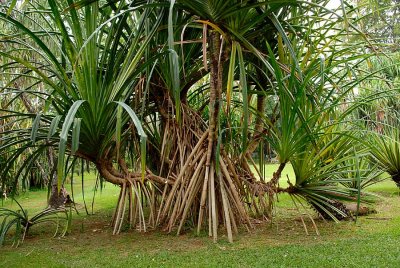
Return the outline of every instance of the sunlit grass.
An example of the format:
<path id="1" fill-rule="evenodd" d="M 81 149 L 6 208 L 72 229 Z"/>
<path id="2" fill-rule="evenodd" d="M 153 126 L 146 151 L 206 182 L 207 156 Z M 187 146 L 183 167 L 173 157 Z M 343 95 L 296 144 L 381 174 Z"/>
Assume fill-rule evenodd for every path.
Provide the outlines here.
<path id="1" fill-rule="evenodd" d="M 109 223 L 118 196 L 118 187 L 105 183 L 102 191 L 97 191 L 92 215 L 86 215 L 83 205 L 80 181 L 76 180 L 74 187 L 74 195 L 80 215 L 74 215 L 72 233 L 63 238 L 51 238 L 53 229 L 41 228 L 34 228 L 31 234 L 19 248 L 12 248 L 8 244 L 0 250 L 0 267 L 183 267 L 396 267 L 400 261 L 400 199 L 397 188 L 390 179 L 367 189 L 381 197 L 376 205 L 378 213 L 359 218 L 357 223 L 350 221 L 337 223 L 315 220 L 321 236 L 316 235 L 315 229 L 307 215 L 299 213 L 293 206 L 288 196 L 281 195 L 277 204 L 277 215 L 273 222 L 256 224 L 256 228 L 249 234 L 245 229 L 235 236 L 233 245 L 228 243 L 221 228 L 219 242 L 215 245 L 205 232 L 198 237 L 188 226 L 185 234 L 178 236 L 160 231 L 152 231 L 145 233 L 127 229 L 118 236 L 113 236 Z M 33 213 L 46 207 L 46 190 L 23 193 L 18 199 L 27 210 Z M 96 174 L 85 174 L 85 197 L 90 213 L 96 178 Z M 278 165 L 267 165 L 267 172 L 272 176 Z M 282 173 L 292 179 L 293 173 L 288 165 Z M 305 221 L 310 235 L 306 234 L 301 222 L 301 215 Z M 14 207 L 11 201 L 7 200 L 3 205 Z M 70 194 L 71 189 L 67 186 Z"/>

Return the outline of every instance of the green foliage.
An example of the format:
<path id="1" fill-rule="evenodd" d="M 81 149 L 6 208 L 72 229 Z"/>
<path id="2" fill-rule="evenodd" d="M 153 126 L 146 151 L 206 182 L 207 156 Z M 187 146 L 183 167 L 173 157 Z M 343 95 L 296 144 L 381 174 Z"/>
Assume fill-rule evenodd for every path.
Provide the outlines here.
<path id="1" fill-rule="evenodd" d="M 13 243 L 17 248 L 21 242 L 23 242 L 30 228 L 35 225 L 43 223 L 43 224 L 50 223 L 56 225 L 56 230 L 53 236 L 55 236 L 59 233 L 59 229 L 61 229 L 60 236 L 64 236 L 68 230 L 69 222 L 69 217 L 67 212 L 65 208 L 49 208 L 42 211 L 31 217 L 28 217 L 28 212 L 20 205 L 21 204 L 14 199 L 20 209 L 15 211 L 7 208 L 1 207 L 0 210 L 0 218 L 1 222 L 0 229 L 0 245 L 4 245 L 8 234 L 14 227 L 14 232 L 11 234 Z"/>
<path id="2" fill-rule="evenodd" d="M 303 198 L 319 211 L 333 219 L 337 220 L 348 216 L 345 212 L 336 206 L 333 200 L 354 202 L 358 199 L 356 196 L 360 189 L 351 184 L 349 188 L 342 185 L 350 184 L 356 180 L 357 176 L 350 178 L 346 177 L 349 171 L 354 170 L 358 172 L 357 166 L 350 166 L 345 163 L 355 161 L 356 157 L 354 154 L 353 139 L 340 133 L 335 133 L 334 128 L 330 128 L 316 140 L 316 145 L 309 144 L 305 147 L 303 152 L 295 156 L 291 163 L 295 174 L 296 180 L 289 193 L 295 196 Z M 362 157 L 361 152 L 357 152 L 357 157 Z M 363 177 L 361 183 L 365 183 Z"/>
<path id="3" fill-rule="evenodd" d="M 373 162 L 375 162 L 381 169 L 389 174 L 400 188 L 400 148 L 399 133 L 398 129 L 386 129 L 384 135 L 378 134 L 371 135 L 369 142 L 369 144 L 371 151 Z"/>
<path id="4" fill-rule="evenodd" d="M 137 193 L 139 204 L 162 204 L 168 191 L 159 182 L 145 185 L 146 169 L 175 182 L 184 166 L 191 167 L 196 163 L 185 165 L 185 157 L 198 136 L 208 128 L 217 129 L 218 141 L 211 144 L 210 155 L 216 156 L 218 172 L 221 148 L 239 171 L 248 174 L 254 183 L 258 183 L 246 164 L 258 146 L 262 152 L 267 144 L 282 164 L 292 163 L 297 181 L 286 190 L 331 214 L 335 209 L 331 201 L 354 201 L 360 205 L 363 189 L 380 179 L 380 172 L 368 160 L 371 156 L 360 141 L 359 132 L 375 130 L 369 122 L 382 105 L 378 97 L 385 95 L 396 111 L 386 123 L 393 124 L 398 111 L 396 86 L 398 73 L 396 63 L 377 57 L 371 43 L 358 27 L 358 10 L 343 2 L 337 11 L 325 7 L 329 1 L 200 1 L 97 1 L 49 0 L 44 2 L 26 2 L 18 9 L 15 1 L 0 7 L 1 33 L 0 69 L 2 94 L 6 99 L 1 108 L 0 120 L 7 127 L 0 130 L 0 181 L 18 189 L 21 177 L 27 177 L 36 160 L 43 158 L 48 147 L 58 148 L 57 176 L 59 189 L 73 163 L 68 155 L 94 163 L 104 178 L 107 167 L 113 171 L 108 179 L 119 185 L 140 168 L 142 180 Z M 382 138 L 371 151 L 380 168 L 395 177 L 397 143 L 388 146 L 387 138 Z M 218 110 L 215 114 L 210 107 L 210 65 L 218 66 L 219 88 Z M 35 100 L 39 112 L 25 111 L 19 104 L 24 103 L 23 95 Z M 249 197 L 247 181 L 239 179 L 237 187 L 243 192 L 242 200 Z M 222 44 L 211 57 L 209 39 L 213 36 Z M 169 133 L 166 126 L 178 129 L 168 145 Z M 194 121 L 196 129 L 190 129 L 190 119 Z M 200 189 L 200 180 L 192 186 Z M 209 122 L 216 122 L 216 126 L 208 126 Z M 188 133 L 181 137 L 180 129 Z M 259 166 L 264 166 L 262 154 Z M 187 118 L 199 114 L 196 119 Z"/>
<path id="5" fill-rule="evenodd" d="M 347 167 L 351 167 L 343 175 L 342 173 L 343 179 L 349 179 L 346 181 L 340 182 L 342 185 L 348 188 L 356 189 L 359 187 L 362 189 L 364 189 L 382 181 L 386 179 L 384 172 L 376 163 L 371 163 L 369 157 L 360 157 L 356 158 L 352 158 L 348 159 L 341 164 Z M 357 179 L 359 177 L 360 181 L 359 183 Z"/>
<path id="6" fill-rule="evenodd" d="M 125 131 L 114 131 L 117 124 L 116 102 L 129 103 L 139 75 L 157 56 L 151 58 L 144 62 L 143 57 L 149 43 L 163 18 L 162 11 L 152 24 L 147 30 L 145 21 L 153 15 L 156 9 L 141 3 L 127 6 L 121 5 L 120 10 L 114 14 L 111 6 L 101 7 L 96 0 L 78 9 L 72 8 L 66 9 L 73 1 L 49 2 L 48 8 L 31 3 L 25 8 L 30 11 L 23 17 L 19 16 L 19 11 L 15 9 L 16 16 L 0 15 L 2 21 L 14 26 L 13 32 L 21 35 L 27 42 L 14 49 L 10 44 L 7 51 L 1 53 L 3 57 L 20 64 L 11 66 L 7 64 L 1 65 L 3 69 L 8 68 L 15 72 L 13 80 L 23 79 L 24 74 L 18 74 L 19 70 L 24 69 L 31 73 L 31 83 L 25 84 L 21 91 L 28 91 L 36 83 L 43 83 L 45 90 L 34 90 L 35 94 L 48 105 L 45 113 L 37 116 L 30 132 L 30 126 L 14 128 L 7 133 L 1 146 L 2 152 L 19 148 L 14 154 L 16 160 L 19 154 L 25 153 L 39 155 L 46 146 L 58 145 L 58 173 L 59 188 L 63 180 L 66 153 L 72 153 L 93 161 L 105 153 L 115 154 L 111 149 L 117 139 L 122 146 L 118 153 L 124 157 L 128 148 L 134 148 L 136 143 L 140 143 L 143 149 L 135 151 L 137 155 L 142 154 L 142 170 L 144 171 L 146 136 L 136 115 L 133 121 L 139 132 L 141 139 L 133 144 L 126 143 L 125 139 L 131 139 L 131 135 Z M 46 21 L 46 34 L 30 28 L 30 22 L 43 23 L 42 12 L 51 12 L 52 14 Z M 12 110 L 6 108 L 4 112 L 10 119 L 10 124 L 14 124 L 30 116 L 20 113 L 11 118 Z M 135 112 L 127 105 L 130 114 L 122 114 L 118 124 L 126 128 Z M 13 160 L 2 171 L 2 177 L 10 170 Z M 5 85 L 6 94 L 15 94 L 14 90 Z M 139 16 L 134 21 L 130 21 L 129 12 Z M 32 61 L 44 61 L 46 65 L 36 66 Z M 26 61 L 24 54 L 29 50 L 31 54 Z M 68 28 L 75 37 L 71 38 Z M 146 38 L 141 38 L 146 31 Z M 63 128 L 58 128 L 61 121 Z M 28 131 L 31 136 L 28 141 Z M 17 173 L 22 173 L 22 167 Z"/>
<path id="7" fill-rule="evenodd" d="M 371 39 L 378 43 L 382 44 L 383 49 L 394 51 L 398 50 L 398 41 L 400 37 L 399 19 L 398 15 L 400 11 L 400 3 L 396 0 L 370 0 L 366 1 L 364 0 L 356 3 L 360 11 L 359 12 L 362 16 L 359 23 L 363 31 L 368 33 Z"/>

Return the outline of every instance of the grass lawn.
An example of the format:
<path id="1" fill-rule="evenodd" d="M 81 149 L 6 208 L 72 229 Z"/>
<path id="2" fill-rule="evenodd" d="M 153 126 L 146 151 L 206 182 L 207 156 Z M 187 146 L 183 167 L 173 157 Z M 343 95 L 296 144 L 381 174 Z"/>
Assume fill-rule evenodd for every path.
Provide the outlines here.
<path id="1" fill-rule="evenodd" d="M 339 223 L 316 221 L 320 235 L 316 235 L 311 220 L 303 214 L 309 234 L 306 235 L 300 219 L 301 215 L 293 206 L 288 196 L 281 196 L 276 211 L 277 215 L 272 223 L 261 223 L 250 233 L 244 230 L 234 238 L 235 242 L 229 245 L 222 229 L 217 245 L 205 234 L 198 236 L 188 228 L 185 234 L 178 236 L 160 231 L 151 231 L 143 234 L 133 230 L 127 230 L 114 237 L 109 223 L 119 193 L 118 188 L 106 183 L 102 191 L 97 191 L 92 215 L 87 216 L 84 209 L 80 181 L 75 177 L 74 194 L 81 215 L 74 215 L 72 233 L 62 238 L 52 238 L 53 228 L 36 226 L 32 228 L 31 233 L 19 248 L 11 248 L 9 243 L 0 249 L 0 267 L 398 267 L 400 262 L 400 198 L 395 184 L 390 181 L 385 181 L 368 189 L 381 197 L 375 206 L 378 213 L 359 218 L 357 222 L 348 221 Z M 46 207 L 46 191 L 32 191 L 19 197 L 20 202 L 30 215 Z M 85 176 L 85 200 L 91 213 L 95 174 L 90 174 Z M 289 165 L 281 175 L 293 179 L 293 173 Z M 8 200 L 2 204 L 7 207 L 17 208 Z M 277 165 L 270 165 L 268 171 L 271 175 Z"/>

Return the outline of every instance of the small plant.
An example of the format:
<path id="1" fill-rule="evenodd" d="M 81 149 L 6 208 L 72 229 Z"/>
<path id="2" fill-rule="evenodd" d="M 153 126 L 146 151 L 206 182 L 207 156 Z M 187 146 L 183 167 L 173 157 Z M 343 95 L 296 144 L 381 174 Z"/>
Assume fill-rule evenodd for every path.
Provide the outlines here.
<path id="1" fill-rule="evenodd" d="M 377 163 L 381 169 L 389 174 L 398 187 L 400 187 L 400 144 L 399 133 L 397 129 L 385 131 L 384 135 L 379 134 L 371 135 L 370 147 L 371 153 L 373 157 L 373 161 Z"/>
<path id="2" fill-rule="evenodd" d="M 350 136 L 328 131 L 316 141 L 316 145 L 308 144 L 303 153 L 296 155 L 291 162 L 296 178 L 295 184 L 290 186 L 288 191 L 296 201 L 304 200 L 310 204 L 324 219 L 330 219 L 337 221 L 351 217 L 351 213 L 346 207 L 344 202 L 357 203 L 358 208 L 361 201 L 368 203 L 373 201 L 372 197 L 361 190 L 380 179 L 379 173 L 367 165 L 365 157 L 368 153 L 364 150 L 359 150 L 356 152 L 352 142 L 354 141 Z M 372 175 L 367 176 L 368 172 Z"/>
<path id="3" fill-rule="evenodd" d="M 16 202 L 20 209 L 15 211 L 10 209 L 4 208 L 0 208 L 0 218 L 1 222 L 0 229 L 0 246 L 3 245 L 6 239 L 6 235 L 15 227 L 15 231 L 12 235 L 13 245 L 14 246 L 18 247 L 19 244 L 23 242 L 30 228 L 34 225 L 41 223 L 52 223 L 56 225 L 56 230 L 54 236 L 60 233 L 60 236 L 64 236 L 68 230 L 69 224 L 70 222 L 68 213 L 65 208 L 48 208 L 42 211 L 30 218 L 28 216 L 27 210 L 22 208 L 22 207 L 18 201 L 14 200 Z M 66 221 L 62 231 L 59 232 L 60 228 L 62 225 L 62 221 Z M 59 214 L 63 214 L 61 218 Z"/>
<path id="4" fill-rule="evenodd" d="M 347 188 L 358 189 L 358 188 L 363 189 L 387 179 L 387 176 L 384 176 L 384 170 L 380 169 L 378 164 L 374 163 L 371 163 L 367 157 L 363 157 L 359 158 L 351 158 L 347 160 L 342 164 L 349 169 L 342 175 L 344 181 L 340 183 Z M 360 184 L 359 186 L 357 178 L 361 179 L 360 180 Z"/>

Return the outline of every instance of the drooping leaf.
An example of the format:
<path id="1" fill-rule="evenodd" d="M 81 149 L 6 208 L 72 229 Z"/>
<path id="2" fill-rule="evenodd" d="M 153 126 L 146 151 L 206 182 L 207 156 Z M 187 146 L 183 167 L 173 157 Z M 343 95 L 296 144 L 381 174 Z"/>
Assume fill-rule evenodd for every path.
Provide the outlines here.
<path id="1" fill-rule="evenodd" d="M 77 150 L 78 150 L 79 146 L 79 141 L 81 122 L 81 118 L 75 118 L 74 120 L 72 134 L 71 155 L 72 154 L 74 155 Z"/>
<path id="2" fill-rule="evenodd" d="M 48 133 L 47 137 L 48 141 L 56 132 L 58 127 L 59 122 L 61 119 L 61 115 L 58 115 L 54 117 L 51 122 Z"/>
<path id="3" fill-rule="evenodd" d="M 135 112 L 126 104 L 122 102 L 115 102 L 120 106 L 125 109 L 125 110 L 129 115 L 137 130 L 140 137 L 141 151 L 141 166 L 142 178 L 144 181 L 146 165 L 145 167 L 146 159 L 146 150 L 147 136 L 143 129 L 140 121 Z"/>
<path id="4" fill-rule="evenodd" d="M 64 173 L 64 163 L 67 144 L 68 133 L 69 133 L 72 124 L 73 124 L 75 117 L 76 114 L 81 105 L 86 101 L 84 100 L 79 100 L 75 102 L 74 102 L 67 114 L 62 127 L 60 135 L 60 139 L 58 153 L 57 175 L 58 181 L 58 189 L 60 189 L 63 178 L 65 174 Z"/>
<path id="5" fill-rule="evenodd" d="M 40 124 L 41 114 L 37 114 L 37 115 L 33 121 L 32 126 L 31 132 L 31 136 L 30 138 L 33 144 L 34 143 L 35 143 L 38 131 Z"/>

